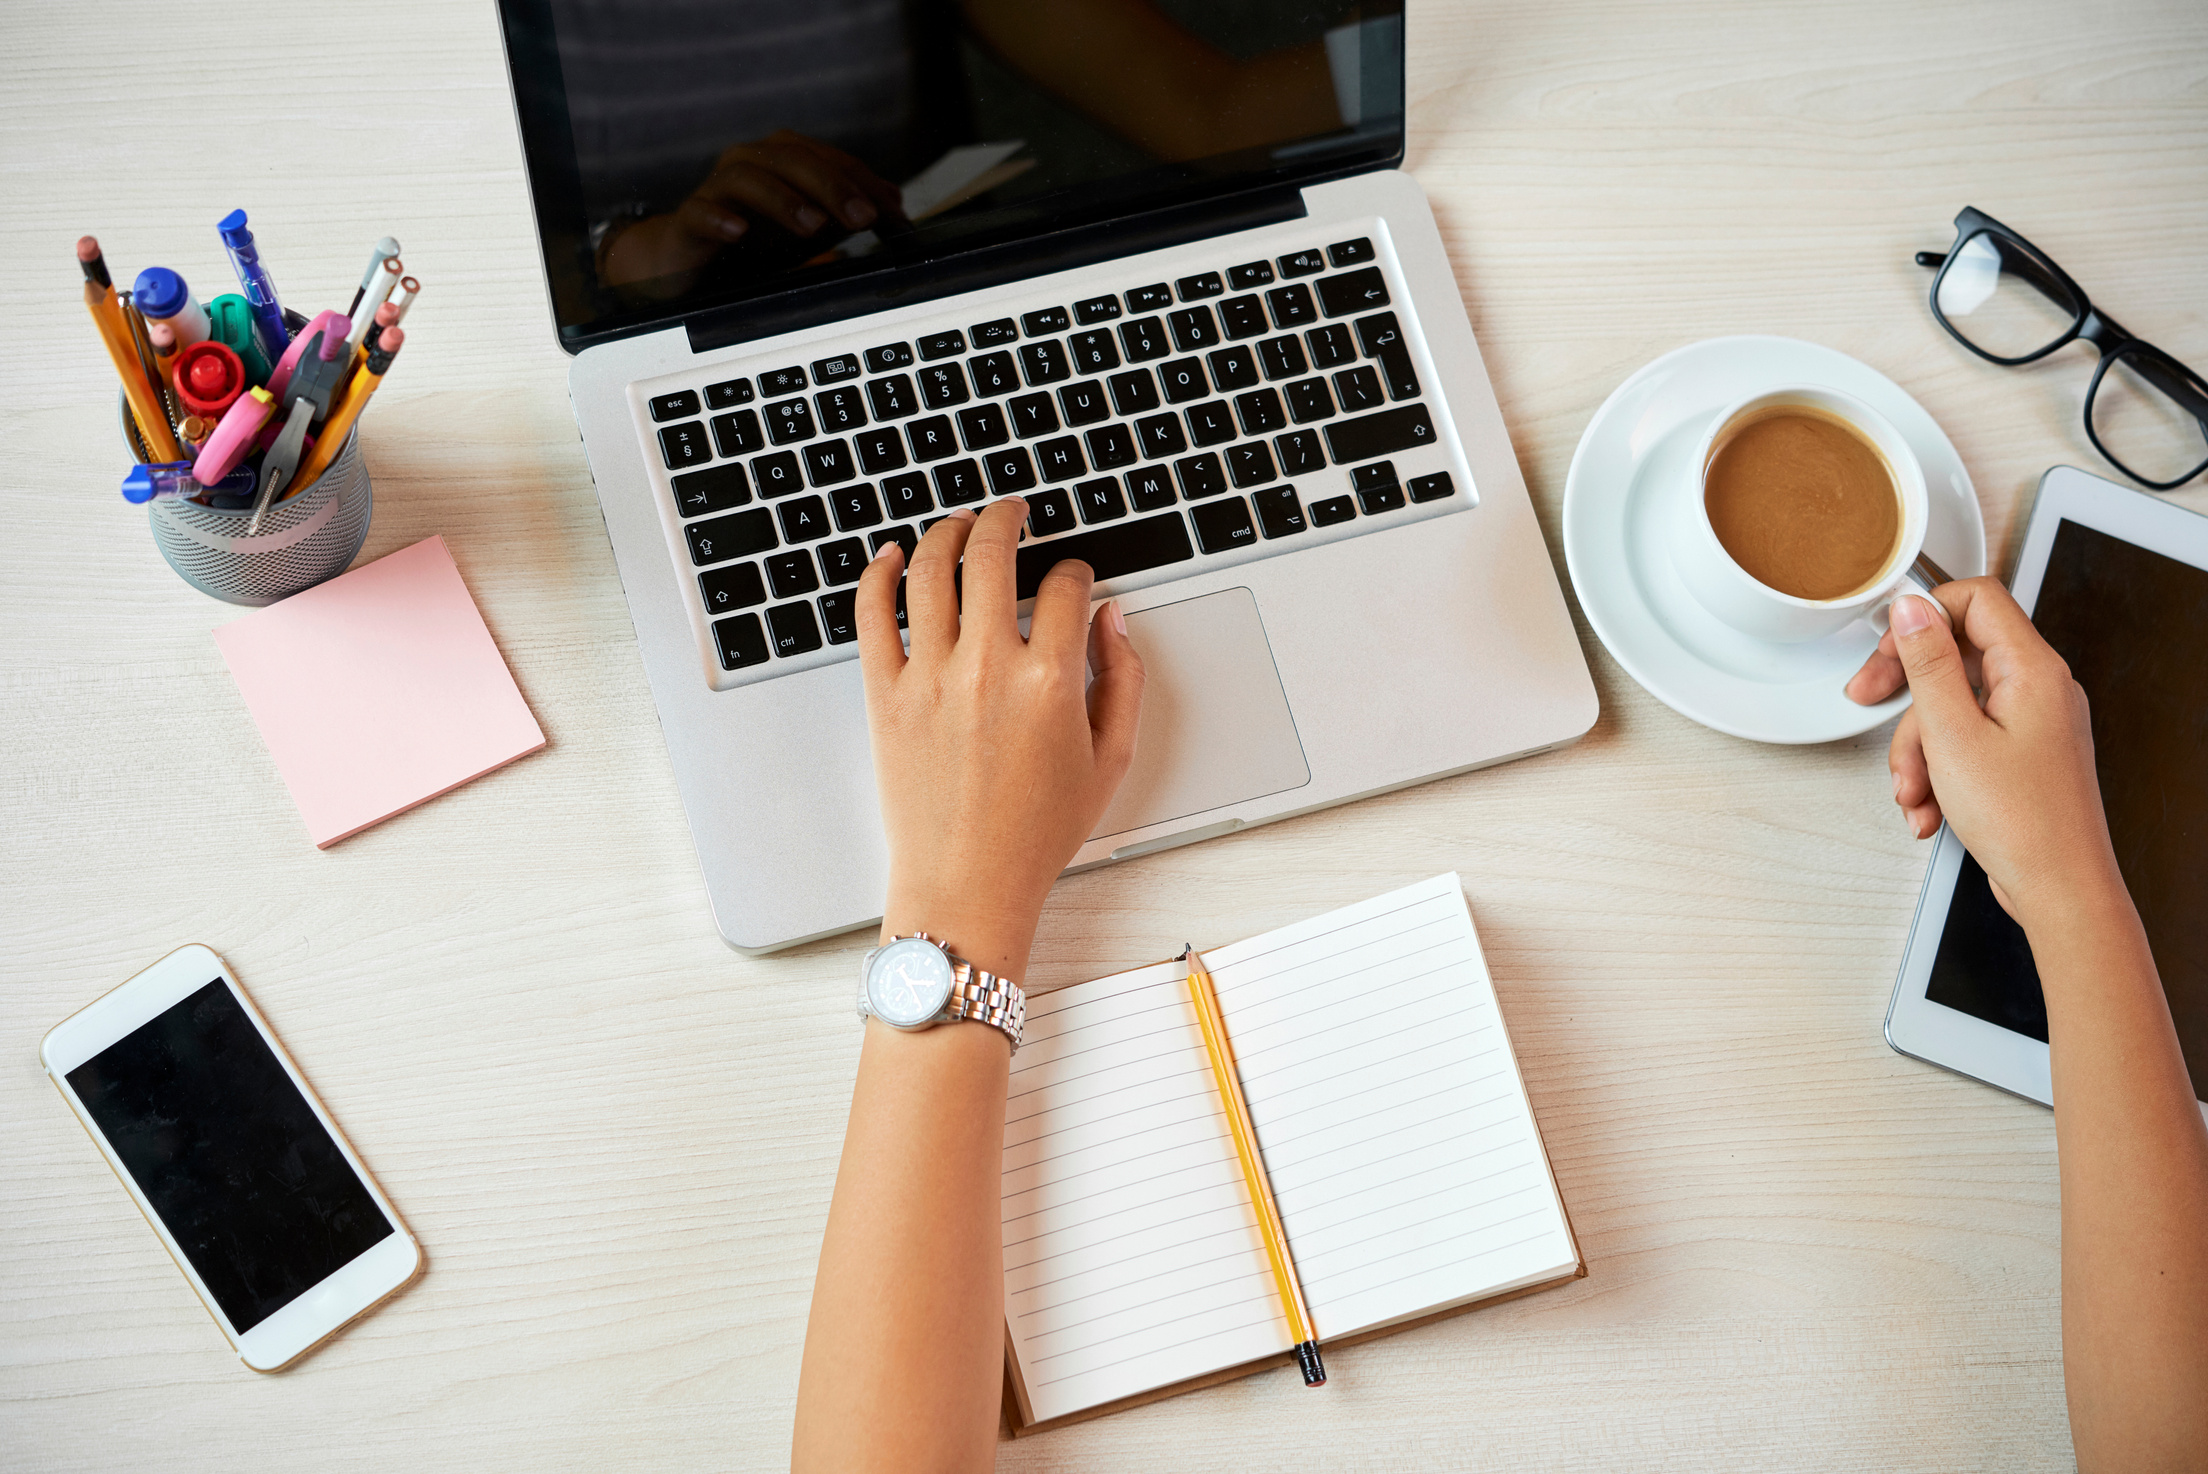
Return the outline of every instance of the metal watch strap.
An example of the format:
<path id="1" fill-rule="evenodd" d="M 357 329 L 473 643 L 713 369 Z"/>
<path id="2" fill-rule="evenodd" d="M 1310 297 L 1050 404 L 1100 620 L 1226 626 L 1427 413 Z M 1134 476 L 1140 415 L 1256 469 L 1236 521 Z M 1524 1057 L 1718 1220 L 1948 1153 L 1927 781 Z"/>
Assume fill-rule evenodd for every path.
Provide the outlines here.
<path id="1" fill-rule="evenodd" d="M 953 978 L 951 992 L 943 1013 L 951 1019 L 979 1021 L 992 1025 L 1004 1032 L 1016 1053 L 1024 1030 L 1025 994 L 1017 984 L 976 967 L 948 952 Z"/>

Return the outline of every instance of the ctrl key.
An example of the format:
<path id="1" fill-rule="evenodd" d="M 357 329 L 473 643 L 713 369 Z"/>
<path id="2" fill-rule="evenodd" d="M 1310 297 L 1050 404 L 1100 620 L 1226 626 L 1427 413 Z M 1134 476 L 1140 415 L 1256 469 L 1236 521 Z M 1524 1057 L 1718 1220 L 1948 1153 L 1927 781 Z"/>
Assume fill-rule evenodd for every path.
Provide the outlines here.
<path id="1" fill-rule="evenodd" d="M 816 650 L 822 646 L 822 638 L 810 602 L 801 601 L 776 606 L 766 611 L 776 654 L 787 657 Z"/>
<path id="2" fill-rule="evenodd" d="M 735 670 L 766 663 L 769 658 L 769 648 L 759 617 L 754 614 L 743 614 L 717 621 L 713 627 L 723 669 Z"/>

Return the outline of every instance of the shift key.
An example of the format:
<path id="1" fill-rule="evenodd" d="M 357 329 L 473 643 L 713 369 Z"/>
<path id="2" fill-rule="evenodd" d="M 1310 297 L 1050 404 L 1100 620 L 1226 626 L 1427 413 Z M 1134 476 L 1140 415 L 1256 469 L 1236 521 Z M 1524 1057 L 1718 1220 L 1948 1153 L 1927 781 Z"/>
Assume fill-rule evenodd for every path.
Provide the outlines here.
<path id="1" fill-rule="evenodd" d="M 1327 425 L 1325 431 L 1331 457 L 1337 465 L 1358 463 L 1438 442 L 1438 436 L 1425 403 L 1417 403 Z"/>

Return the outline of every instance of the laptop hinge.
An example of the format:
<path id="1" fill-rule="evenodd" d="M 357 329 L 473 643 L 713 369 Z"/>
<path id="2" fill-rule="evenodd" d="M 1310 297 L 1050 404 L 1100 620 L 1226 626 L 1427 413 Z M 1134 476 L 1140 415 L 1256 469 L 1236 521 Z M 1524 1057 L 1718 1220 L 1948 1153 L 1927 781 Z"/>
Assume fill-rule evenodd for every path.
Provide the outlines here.
<path id="1" fill-rule="evenodd" d="M 1305 216 L 1301 182 L 1249 193 L 1223 203 L 1217 200 L 1152 212 L 1103 225 L 1090 225 L 969 252 L 950 259 L 898 268 L 881 278 L 826 286 L 692 315 L 685 323 L 692 351 L 700 353 L 818 325 L 1211 237 Z"/>

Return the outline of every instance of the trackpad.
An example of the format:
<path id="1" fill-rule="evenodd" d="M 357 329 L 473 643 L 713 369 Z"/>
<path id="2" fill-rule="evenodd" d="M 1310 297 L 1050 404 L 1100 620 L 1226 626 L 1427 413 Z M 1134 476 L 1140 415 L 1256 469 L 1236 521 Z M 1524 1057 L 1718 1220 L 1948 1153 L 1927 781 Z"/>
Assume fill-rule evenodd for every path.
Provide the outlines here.
<path id="1" fill-rule="evenodd" d="M 1311 778 L 1253 593 L 1242 587 L 1126 614 L 1128 636 L 1144 659 L 1147 681 L 1136 752 L 1130 771 L 1091 839 L 1111 836 L 1299 787 Z"/>

